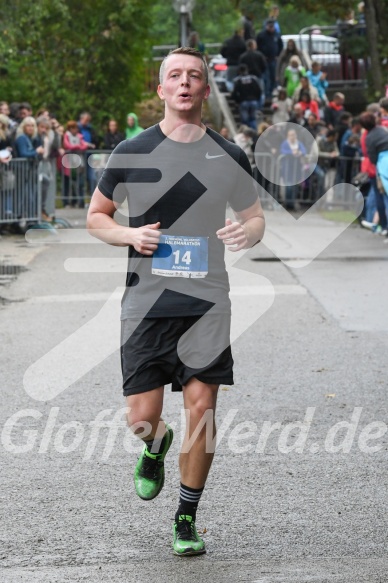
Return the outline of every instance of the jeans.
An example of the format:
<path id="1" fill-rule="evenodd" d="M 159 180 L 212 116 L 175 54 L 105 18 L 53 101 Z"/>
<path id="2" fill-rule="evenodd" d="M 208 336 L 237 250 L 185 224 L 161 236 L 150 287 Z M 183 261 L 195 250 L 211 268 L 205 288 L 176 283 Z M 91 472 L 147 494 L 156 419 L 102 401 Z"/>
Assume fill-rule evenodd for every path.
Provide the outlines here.
<path id="1" fill-rule="evenodd" d="M 386 199 L 388 199 L 387 195 L 382 195 L 378 192 L 377 187 L 377 183 L 376 178 L 370 178 L 370 188 L 365 202 L 366 210 L 365 219 L 369 222 L 373 222 L 374 217 L 376 210 L 379 215 L 379 222 L 382 228 L 385 229 L 387 228 L 387 204 Z"/>
<path id="2" fill-rule="evenodd" d="M 325 171 L 317 164 L 312 174 L 312 175 L 316 177 L 317 183 L 317 197 L 315 198 L 319 198 L 324 194 L 325 186 Z"/>
<path id="3" fill-rule="evenodd" d="M 291 209 L 291 210 L 295 208 L 295 201 L 298 191 L 298 185 L 289 185 L 285 187 L 285 208 L 287 209 Z"/>
<path id="4" fill-rule="evenodd" d="M 240 111 L 240 115 L 241 123 L 247 125 L 251 128 L 255 130 L 257 129 L 257 120 L 256 116 L 257 112 L 260 108 L 260 102 L 256 100 L 251 100 L 247 101 L 244 101 L 239 104 Z"/>
<path id="5" fill-rule="evenodd" d="M 276 59 L 267 61 L 267 67 L 263 75 L 265 84 L 265 92 L 266 98 L 272 98 L 272 93 L 276 86 Z"/>

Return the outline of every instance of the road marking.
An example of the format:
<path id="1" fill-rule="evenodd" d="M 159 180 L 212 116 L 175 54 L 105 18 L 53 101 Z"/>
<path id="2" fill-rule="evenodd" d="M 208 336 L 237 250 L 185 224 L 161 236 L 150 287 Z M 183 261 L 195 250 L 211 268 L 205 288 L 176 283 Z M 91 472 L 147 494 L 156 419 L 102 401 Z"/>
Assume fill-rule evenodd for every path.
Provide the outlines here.
<path id="1" fill-rule="evenodd" d="M 23 303 L 30 304 L 72 303 L 73 302 L 99 302 L 105 301 L 109 298 L 120 301 L 122 297 L 122 291 L 112 294 L 105 292 L 101 292 L 78 294 L 63 294 L 42 296 L 38 296 L 26 299 Z M 262 286 L 241 286 L 231 287 L 230 295 L 234 297 L 249 296 L 264 296 L 271 295 L 274 289 L 276 295 L 307 295 L 307 289 L 300 285 L 282 285 L 268 286 L 264 285 Z"/>

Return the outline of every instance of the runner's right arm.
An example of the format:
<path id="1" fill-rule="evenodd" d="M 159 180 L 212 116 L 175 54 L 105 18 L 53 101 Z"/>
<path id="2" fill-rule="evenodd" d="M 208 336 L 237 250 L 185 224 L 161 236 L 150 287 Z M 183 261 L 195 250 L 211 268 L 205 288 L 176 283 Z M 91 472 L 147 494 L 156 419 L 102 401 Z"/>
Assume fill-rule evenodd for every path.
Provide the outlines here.
<path id="1" fill-rule="evenodd" d="M 127 227 L 118 224 L 113 217 L 117 209 L 113 201 L 104 196 L 100 190 L 96 188 L 92 197 L 88 211 L 87 220 L 87 229 L 91 235 L 111 245 L 118 246 L 133 246 L 135 250 L 144 255 L 152 255 L 157 248 L 161 232 L 159 231 L 160 223 L 155 223 L 137 228 Z"/>

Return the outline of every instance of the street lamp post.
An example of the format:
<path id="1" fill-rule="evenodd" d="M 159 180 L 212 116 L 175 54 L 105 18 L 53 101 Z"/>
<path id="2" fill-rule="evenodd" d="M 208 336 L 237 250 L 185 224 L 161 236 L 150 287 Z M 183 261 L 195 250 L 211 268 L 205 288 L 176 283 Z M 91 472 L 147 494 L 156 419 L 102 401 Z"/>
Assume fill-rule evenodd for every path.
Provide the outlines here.
<path id="1" fill-rule="evenodd" d="M 174 0 L 173 3 L 174 9 L 179 13 L 180 17 L 180 36 L 179 34 L 180 42 L 180 46 L 187 46 L 188 42 L 188 27 L 190 19 L 190 15 L 195 5 L 195 0 Z"/>

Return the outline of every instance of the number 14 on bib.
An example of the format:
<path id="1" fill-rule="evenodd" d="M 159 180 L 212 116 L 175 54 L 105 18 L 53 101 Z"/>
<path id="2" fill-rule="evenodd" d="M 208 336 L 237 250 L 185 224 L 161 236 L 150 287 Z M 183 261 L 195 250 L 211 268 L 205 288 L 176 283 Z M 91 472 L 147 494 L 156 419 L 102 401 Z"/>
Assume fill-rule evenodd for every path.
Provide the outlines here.
<path id="1" fill-rule="evenodd" d="M 161 235 L 157 251 L 154 253 L 152 261 L 152 274 L 168 277 L 205 278 L 208 272 L 208 237 L 191 237 L 181 236 Z"/>

